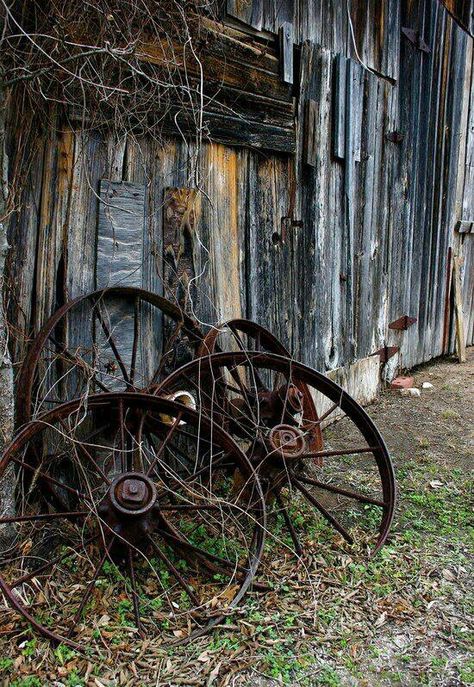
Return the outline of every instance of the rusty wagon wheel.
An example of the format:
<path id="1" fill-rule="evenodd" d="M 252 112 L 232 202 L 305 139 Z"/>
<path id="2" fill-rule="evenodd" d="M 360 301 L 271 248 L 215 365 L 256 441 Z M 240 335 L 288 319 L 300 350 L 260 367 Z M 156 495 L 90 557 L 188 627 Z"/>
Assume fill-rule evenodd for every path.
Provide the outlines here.
<path id="1" fill-rule="evenodd" d="M 116 391 L 141 391 L 156 383 L 177 366 L 191 359 L 194 355 L 189 349 L 194 349 L 203 339 L 198 325 L 176 305 L 155 293 L 133 287 L 112 287 L 90 293 L 67 302 L 50 317 L 33 341 L 21 369 L 17 385 L 17 423 L 21 425 L 41 413 L 67 401 L 93 393 Z"/>
<path id="2" fill-rule="evenodd" d="M 175 388 L 188 389 L 198 397 L 204 412 L 231 433 L 258 469 L 262 484 L 269 497 L 269 503 L 277 510 L 287 532 L 287 538 L 299 555 L 305 551 L 298 525 L 303 525 L 307 528 L 306 539 L 314 530 L 314 523 L 308 521 L 308 513 L 319 513 L 324 521 L 349 543 L 356 541 L 376 552 L 387 538 L 393 516 L 396 497 L 396 487 L 393 467 L 383 439 L 365 410 L 339 386 L 322 374 L 291 359 L 272 354 L 242 351 L 234 353 L 217 353 L 194 360 L 173 373 L 162 384 L 159 393 L 171 393 Z"/>
<path id="3" fill-rule="evenodd" d="M 208 631 L 237 605 L 253 581 L 263 548 L 265 524 L 265 500 L 258 480 L 250 462 L 227 433 L 194 410 L 162 398 L 132 392 L 101 394 L 63 404 L 24 426 L 5 453 L 0 464 L 0 480 L 8 471 L 16 497 L 17 513 L 0 518 L 0 527 L 13 528 L 14 546 L 8 560 L 1 562 L 0 587 L 8 602 L 40 632 L 55 641 L 81 648 L 95 640 L 161 632 L 165 641 L 187 640 Z M 236 489 L 233 475 L 236 465 L 245 478 Z"/>

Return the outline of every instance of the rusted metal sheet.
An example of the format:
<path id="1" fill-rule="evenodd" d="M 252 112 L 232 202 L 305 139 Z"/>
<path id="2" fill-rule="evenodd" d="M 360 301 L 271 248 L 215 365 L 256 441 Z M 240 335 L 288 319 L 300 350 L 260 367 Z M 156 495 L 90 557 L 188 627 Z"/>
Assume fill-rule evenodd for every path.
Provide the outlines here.
<path id="1" fill-rule="evenodd" d="M 417 322 L 417 319 L 408 315 L 404 315 L 399 318 L 388 325 L 388 329 L 404 331 Z"/>

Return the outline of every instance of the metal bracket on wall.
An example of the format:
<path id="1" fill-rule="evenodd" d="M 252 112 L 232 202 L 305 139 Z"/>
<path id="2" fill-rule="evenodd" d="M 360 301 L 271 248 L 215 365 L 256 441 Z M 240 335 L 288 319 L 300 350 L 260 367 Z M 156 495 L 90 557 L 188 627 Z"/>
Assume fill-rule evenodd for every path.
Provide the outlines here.
<path id="1" fill-rule="evenodd" d="M 421 36 L 419 31 L 406 27 L 402 27 L 401 31 L 410 42 L 418 49 L 423 52 L 429 54 L 431 50 L 428 44 L 424 40 Z"/>
<path id="2" fill-rule="evenodd" d="M 455 228 L 458 233 L 465 233 L 463 234 L 472 233 L 474 234 L 474 220 L 459 220 L 456 224 Z"/>
<path id="3" fill-rule="evenodd" d="M 285 243 L 288 233 L 291 228 L 303 228 L 303 220 L 295 220 L 288 216 L 281 218 L 281 229 L 280 238 L 281 242 Z"/>
<path id="4" fill-rule="evenodd" d="M 381 363 L 385 363 L 389 359 L 399 352 L 399 347 L 393 346 L 385 346 L 370 355 L 372 356 L 379 355 Z"/>
<path id="5" fill-rule="evenodd" d="M 411 317 L 404 315 L 389 324 L 387 328 L 394 330 L 406 330 L 415 323 L 417 322 L 417 318 Z"/>

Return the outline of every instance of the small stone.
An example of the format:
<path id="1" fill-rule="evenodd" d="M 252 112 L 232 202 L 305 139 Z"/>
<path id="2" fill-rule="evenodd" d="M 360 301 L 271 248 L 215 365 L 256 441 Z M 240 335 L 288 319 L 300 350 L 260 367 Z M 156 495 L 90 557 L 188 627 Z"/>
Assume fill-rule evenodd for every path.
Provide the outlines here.
<path id="1" fill-rule="evenodd" d="M 424 389 L 430 389 L 434 388 L 433 384 L 432 384 L 429 382 L 423 382 L 422 387 Z"/>
<path id="2" fill-rule="evenodd" d="M 444 579 L 451 582 L 455 580 L 456 578 L 454 574 L 448 569 L 443 569 L 442 571 L 442 575 Z"/>
<path id="3" fill-rule="evenodd" d="M 399 393 L 403 396 L 416 397 L 420 397 L 421 393 L 420 389 L 412 387 L 413 388 L 402 388 Z"/>
<path id="4" fill-rule="evenodd" d="M 429 483 L 429 484 L 432 489 L 438 489 L 444 486 L 444 484 L 442 481 L 438 480 L 434 480 Z"/>
<path id="5" fill-rule="evenodd" d="M 390 388 L 396 390 L 401 389 L 412 388 L 414 384 L 414 377 L 400 376 L 394 379 L 391 383 Z"/>

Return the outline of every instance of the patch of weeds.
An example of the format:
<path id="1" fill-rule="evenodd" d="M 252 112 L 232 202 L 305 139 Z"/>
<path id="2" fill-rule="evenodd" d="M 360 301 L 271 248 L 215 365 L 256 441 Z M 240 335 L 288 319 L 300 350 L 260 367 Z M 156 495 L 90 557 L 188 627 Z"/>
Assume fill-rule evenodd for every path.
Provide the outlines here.
<path id="1" fill-rule="evenodd" d="M 467 660 L 463 666 L 458 667 L 460 680 L 466 684 L 474 684 L 474 658 Z"/>
<path id="2" fill-rule="evenodd" d="M 170 574 L 168 570 L 161 570 L 159 573 L 160 580 L 162 585 L 165 590 L 170 588 Z"/>
<path id="3" fill-rule="evenodd" d="M 326 666 L 318 674 L 318 684 L 325 687 L 340 687 L 341 681 L 337 673 L 333 668 Z"/>
<path id="4" fill-rule="evenodd" d="M 183 590 L 180 594 L 180 598 L 179 605 L 182 610 L 188 609 L 191 607 L 190 600 L 187 593 Z"/>
<path id="5" fill-rule="evenodd" d="M 238 649 L 240 647 L 240 643 L 239 638 L 234 635 L 223 635 L 220 633 L 216 633 L 211 642 L 209 646 L 209 652 L 215 652 L 229 650 L 233 651 Z"/>
<path id="6" fill-rule="evenodd" d="M 10 687 L 44 687 L 39 678 L 35 676 L 28 676 L 24 678 L 20 678 L 10 683 Z"/>
<path id="7" fill-rule="evenodd" d="M 72 670 L 68 675 L 65 683 L 67 687 L 84 687 L 85 683 L 83 679 L 79 676 L 76 670 Z"/>
<path id="8" fill-rule="evenodd" d="M 124 640 L 124 637 L 122 633 L 115 630 L 114 629 L 114 634 L 110 642 L 116 646 L 117 646 L 122 644 Z"/>
<path id="9" fill-rule="evenodd" d="M 152 599 L 148 602 L 150 606 L 154 611 L 158 611 L 162 609 L 164 602 L 162 597 L 157 597 L 153 599 Z"/>
<path id="10" fill-rule="evenodd" d="M 61 644 L 54 650 L 54 655 L 58 663 L 63 666 L 69 661 L 73 659 L 77 654 L 77 653 L 66 645 Z"/>
<path id="11" fill-rule="evenodd" d="M 126 619 L 128 614 L 132 609 L 132 602 L 127 599 L 123 599 L 118 602 L 117 607 L 117 613 L 119 617 L 119 621 L 120 625 L 124 626 L 128 626 L 130 622 Z"/>
<path id="12" fill-rule="evenodd" d="M 282 680 L 283 684 L 293 685 L 295 681 L 295 673 L 298 671 L 299 667 L 298 663 L 293 653 L 274 650 L 268 650 L 261 655 L 264 664 L 265 674 L 273 678 Z"/>
<path id="13" fill-rule="evenodd" d="M 26 657 L 31 657 L 35 655 L 36 651 L 37 644 L 36 639 L 32 638 L 34 639 L 29 640 L 26 642 L 24 647 L 22 650 L 22 655 Z"/>
<path id="14" fill-rule="evenodd" d="M 344 665 L 353 676 L 359 679 L 363 678 L 363 674 L 360 669 L 360 663 L 351 656 L 347 656 L 344 660 Z"/>
<path id="15" fill-rule="evenodd" d="M 52 627 L 54 624 L 54 619 L 49 614 L 45 613 L 39 613 L 35 615 L 35 620 L 39 623 L 45 627 Z"/>
<path id="16" fill-rule="evenodd" d="M 102 570 L 107 577 L 114 582 L 122 582 L 122 576 L 119 569 L 118 569 L 117 565 L 106 560 L 103 565 Z"/>
<path id="17" fill-rule="evenodd" d="M 5 673 L 10 671 L 13 666 L 13 659 L 9 658 L 0 658 L 0 673 Z"/>
<path id="18" fill-rule="evenodd" d="M 443 411 L 442 411 L 441 415 L 443 419 L 450 419 L 459 418 L 459 416 L 458 412 L 452 409 L 447 409 Z"/>

